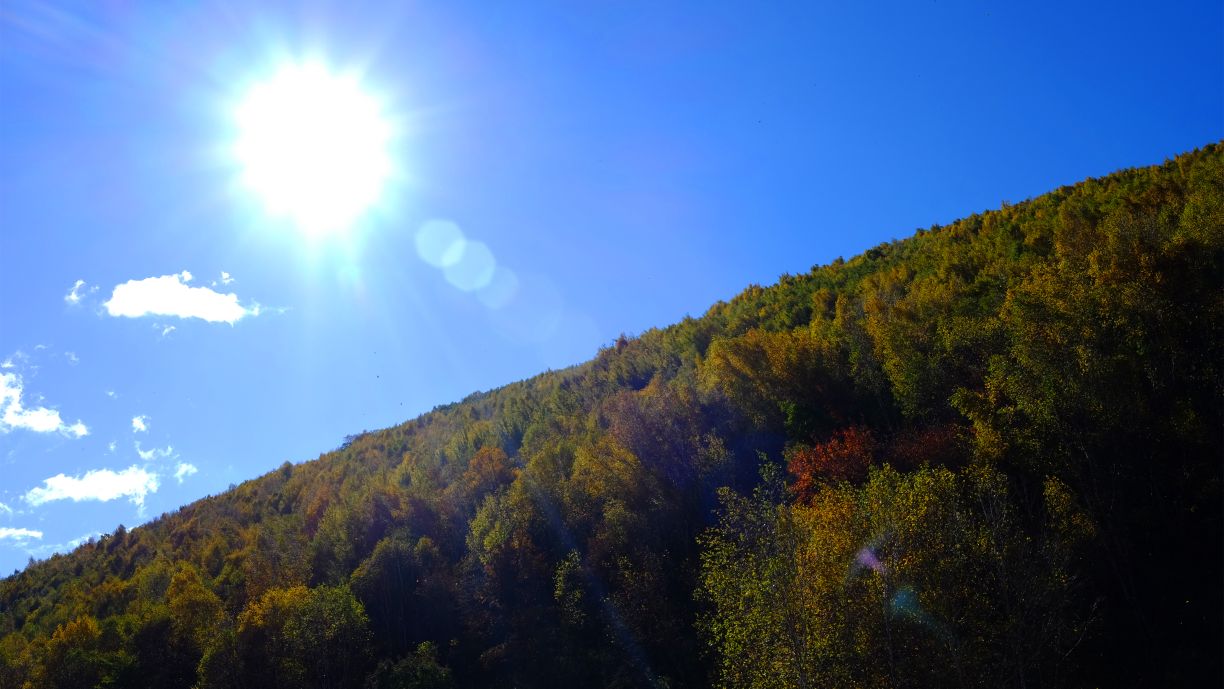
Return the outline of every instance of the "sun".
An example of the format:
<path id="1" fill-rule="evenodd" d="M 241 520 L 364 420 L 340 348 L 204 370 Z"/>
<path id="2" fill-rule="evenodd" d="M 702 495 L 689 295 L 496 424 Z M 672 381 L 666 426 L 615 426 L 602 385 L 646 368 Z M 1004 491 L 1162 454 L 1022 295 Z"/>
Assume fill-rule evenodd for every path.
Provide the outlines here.
<path id="1" fill-rule="evenodd" d="M 354 75 L 333 73 L 319 63 L 284 65 L 269 78 L 252 85 L 239 100 L 233 114 L 237 133 L 234 149 L 243 185 L 259 197 L 271 215 L 289 219 L 304 232 L 314 235 L 347 230 L 380 201 L 394 168 L 391 151 L 393 129 L 378 99 L 371 95 Z"/>

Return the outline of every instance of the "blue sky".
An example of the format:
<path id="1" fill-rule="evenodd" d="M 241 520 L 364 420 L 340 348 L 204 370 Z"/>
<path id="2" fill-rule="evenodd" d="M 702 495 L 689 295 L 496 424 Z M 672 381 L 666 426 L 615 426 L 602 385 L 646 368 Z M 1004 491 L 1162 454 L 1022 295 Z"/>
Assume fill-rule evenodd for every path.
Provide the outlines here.
<path id="1" fill-rule="evenodd" d="M 1219 3 L 1013 3 L 1009 2 L 781 3 L 564 3 L 335 3 L 50 3 L 8 0 L 0 15 L 0 573 L 122 523 L 130 526 L 290 461 L 310 460 L 359 430 L 384 428 L 466 395 L 584 360 L 617 337 L 699 314 L 717 300 L 914 231 L 1125 167 L 1152 164 L 1224 136 L 1224 11 Z M 259 196 L 235 152 L 237 106 L 260 85 L 303 63 L 354 80 L 390 128 L 383 150 L 391 166 L 373 203 L 332 232 L 312 232 Z"/>

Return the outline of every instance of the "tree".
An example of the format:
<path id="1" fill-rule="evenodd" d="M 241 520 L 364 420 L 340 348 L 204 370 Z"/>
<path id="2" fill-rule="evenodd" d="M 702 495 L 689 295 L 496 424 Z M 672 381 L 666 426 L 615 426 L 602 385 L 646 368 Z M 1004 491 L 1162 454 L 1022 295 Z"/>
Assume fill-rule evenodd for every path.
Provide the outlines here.
<path id="1" fill-rule="evenodd" d="M 226 619 L 222 601 L 215 593 L 204 585 L 195 567 L 183 562 L 171 580 L 167 593 L 167 604 L 172 622 L 173 632 L 177 638 L 185 641 L 201 651 L 206 647 Z"/>
<path id="2" fill-rule="evenodd" d="M 364 689 L 451 689 L 456 686 L 449 669 L 438 662 L 438 648 L 431 642 L 423 642 L 410 654 L 395 662 L 384 659 L 366 681 Z"/>
<path id="3" fill-rule="evenodd" d="M 786 505 L 777 478 L 771 478 L 748 499 L 726 492 L 720 525 L 703 536 L 701 594 L 712 606 L 701 625 L 720 655 L 719 684 L 724 687 L 979 686 L 1049 686 L 1065 681 L 1065 654 L 1078 640 L 1079 621 L 1070 605 L 1065 555 L 1054 541 L 1034 541 L 1017 523 L 1001 473 L 980 467 L 961 475 L 941 467 L 903 474 L 886 467 L 872 471 L 862 487 L 844 483 L 822 486 L 806 505 Z"/>
<path id="4" fill-rule="evenodd" d="M 797 446 L 788 453 L 788 470 L 795 480 L 791 487 L 800 502 L 808 502 L 814 495 L 822 482 L 860 482 L 866 478 L 868 469 L 873 463 L 877 444 L 870 429 L 860 426 L 852 426 L 836 430 L 827 441 L 810 445 Z"/>
<path id="5" fill-rule="evenodd" d="M 276 687 L 295 687 L 306 686 L 328 689 L 358 686 L 366 667 L 369 640 L 368 619 L 363 608 L 347 587 L 320 586 L 312 589 L 297 586 L 286 589 L 272 588 L 247 606 L 238 618 L 238 644 L 244 677 L 253 683 Z"/>

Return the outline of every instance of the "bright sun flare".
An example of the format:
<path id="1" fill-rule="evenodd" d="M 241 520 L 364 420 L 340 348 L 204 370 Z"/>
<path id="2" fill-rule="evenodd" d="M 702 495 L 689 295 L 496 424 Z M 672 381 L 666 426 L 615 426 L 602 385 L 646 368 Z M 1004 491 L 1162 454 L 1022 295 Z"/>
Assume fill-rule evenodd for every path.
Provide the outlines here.
<path id="1" fill-rule="evenodd" d="M 354 77 L 332 73 L 318 64 L 286 66 L 266 81 L 254 85 L 241 100 L 235 112 L 238 135 L 234 150 L 242 169 L 242 181 L 261 198 L 271 214 L 291 219 L 304 231 L 313 234 L 345 230 L 379 200 L 393 167 L 389 149 L 392 131 L 377 100 L 363 89 Z"/>

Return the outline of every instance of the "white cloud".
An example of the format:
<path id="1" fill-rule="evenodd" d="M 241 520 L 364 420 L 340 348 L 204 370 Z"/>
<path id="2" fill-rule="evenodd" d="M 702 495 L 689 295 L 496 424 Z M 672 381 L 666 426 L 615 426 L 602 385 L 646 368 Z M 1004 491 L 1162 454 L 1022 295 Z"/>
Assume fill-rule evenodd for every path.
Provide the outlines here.
<path id="1" fill-rule="evenodd" d="M 163 328 L 161 334 L 162 337 L 166 337 L 168 335 L 172 332 L 176 330 L 176 326 L 171 325 Z"/>
<path id="2" fill-rule="evenodd" d="M 194 465 L 187 463 L 178 463 L 174 475 L 180 485 L 181 485 L 186 477 L 196 474 L 198 470 Z"/>
<path id="3" fill-rule="evenodd" d="M 108 452 L 113 454 L 116 450 L 117 445 L 115 441 L 111 441 L 108 445 Z"/>
<path id="4" fill-rule="evenodd" d="M 85 281 L 78 278 L 70 290 L 64 297 L 65 302 L 74 305 L 79 304 L 81 297 L 81 288 L 86 285 Z"/>
<path id="5" fill-rule="evenodd" d="M 30 356 L 21 350 L 17 350 L 14 354 L 4 360 L 0 365 L 0 369 L 13 369 L 20 366 L 22 370 L 37 369 L 37 366 L 30 366 Z"/>
<path id="6" fill-rule="evenodd" d="M 211 284 L 214 286 L 221 285 L 227 285 L 233 282 L 234 280 L 231 275 L 227 272 L 221 270 L 221 276 L 219 281 L 214 280 Z"/>
<path id="7" fill-rule="evenodd" d="M 33 547 L 27 547 L 26 552 L 32 557 L 42 558 L 55 553 L 60 553 L 72 551 L 83 544 L 104 535 L 101 531 L 95 531 L 74 539 L 70 540 L 65 543 L 51 544 L 44 544 Z"/>
<path id="8" fill-rule="evenodd" d="M 0 539 L 26 540 L 31 538 L 36 539 L 40 539 L 44 536 L 42 531 L 20 528 L 0 527 Z"/>
<path id="9" fill-rule="evenodd" d="M 127 469 L 117 472 L 107 469 L 92 470 L 79 477 L 71 477 L 61 473 L 43 481 L 44 486 L 33 488 L 24 495 L 25 501 L 34 506 L 57 500 L 70 499 L 76 502 L 87 500 L 108 501 L 125 497 L 139 507 L 143 507 L 144 499 L 149 493 L 156 492 L 159 486 L 159 476 L 133 464 Z"/>
<path id="10" fill-rule="evenodd" d="M 154 448 L 147 450 L 143 450 L 137 440 L 135 447 L 138 455 L 145 461 L 150 461 L 162 458 L 169 457 L 173 454 L 173 447 L 168 445 L 165 449 Z"/>
<path id="11" fill-rule="evenodd" d="M 106 390 L 105 393 L 108 397 L 113 398 L 111 399 L 117 398 L 117 393 L 113 390 Z"/>
<path id="12" fill-rule="evenodd" d="M 139 415 L 132 418 L 131 423 L 133 432 L 146 432 L 148 428 L 147 423 L 149 418 L 145 415 Z"/>
<path id="13" fill-rule="evenodd" d="M 13 514 L 13 509 L 2 502 L 0 502 L 0 512 L 3 512 L 9 515 Z"/>
<path id="14" fill-rule="evenodd" d="M 75 539 L 71 539 L 65 544 L 68 550 L 72 550 L 88 542 L 104 535 L 104 533 L 99 531 L 95 531 L 83 535 Z"/>
<path id="15" fill-rule="evenodd" d="M 75 365 L 79 363 L 79 358 L 74 352 L 70 351 L 66 351 L 64 354 L 70 365 Z"/>
<path id="16" fill-rule="evenodd" d="M 207 287 L 192 287 L 187 284 L 193 277 L 187 270 L 177 274 L 129 281 L 115 287 L 110 299 L 103 304 L 111 316 L 121 316 L 135 318 L 149 315 L 174 316 L 181 318 L 198 318 L 210 322 L 222 322 L 232 324 L 245 317 L 258 315 L 261 309 L 257 304 L 248 308 L 240 304 L 235 293 L 221 294 Z"/>
<path id="17" fill-rule="evenodd" d="M 88 428 L 79 420 L 73 424 L 65 424 L 57 410 L 41 406 L 26 410 L 22 400 L 23 386 L 21 377 L 13 373 L 0 373 L 0 434 L 19 428 L 42 433 L 58 432 L 64 435 L 78 438 L 89 434 Z"/>

